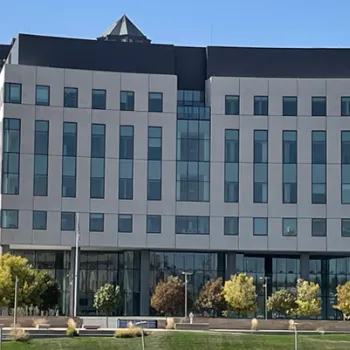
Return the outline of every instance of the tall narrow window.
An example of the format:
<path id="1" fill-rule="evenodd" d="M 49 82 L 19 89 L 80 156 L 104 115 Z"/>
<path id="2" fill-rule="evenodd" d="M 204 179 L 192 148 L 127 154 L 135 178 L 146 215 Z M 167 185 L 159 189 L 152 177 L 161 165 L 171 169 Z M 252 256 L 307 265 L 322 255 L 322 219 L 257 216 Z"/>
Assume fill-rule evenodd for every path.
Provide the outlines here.
<path id="1" fill-rule="evenodd" d="M 254 203 L 268 203 L 268 134 L 267 130 L 254 130 L 254 181 L 253 192 L 254 190 L 253 199 Z"/>
<path id="2" fill-rule="evenodd" d="M 33 219 L 32 226 L 33 230 L 46 230 L 47 228 L 47 212 L 45 211 L 33 211 Z"/>
<path id="3" fill-rule="evenodd" d="M 4 94 L 5 92 L 4 101 L 6 103 L 21 104 L 22 96 L 22 84 L 14 83 L 5 83 L 5 87 Z"/>
<path id="4" fill-rule="evenodd" d="M 350 97 L 341 97 L 341 116 L 350 116 Z"/>
<path id="5" fill-rule="evenodd" d="M 45 106 L 49 106 L 50 102 L 50 87 L 48 86 L 40 85 L 36 85 L 36 105 Z"/>
<path id="6" fill-rule="evenodd" d="M 3 123 L 3 148 L 2 171 L 2 194 L 19 195 L 19 180 L 20 158 L 20 145 L 21 123 L 20 119 L 8 118 L 4 118 Z"/>
<path id="7" fill-rule="evenodd" d="M 228 115 L 239 115 L 239 96 L 235 95 L 226 95 L 225 98 L 225 114 Z"/>
<path id="8" fill-rule="evenodd" d="M 341 219 L 341 236 L 344 237 L 350 237 L 350 219 Z"/>
<path id="9" fill-rule="evenodd" d="M 48 166 L 49 136 L 49 121 L 40 120 L 36 120 L 35 123 L 34 151 L 34 173 L 33 196 L 48 196 Z"/>
<path id="10" fill-rule="evenodd" d="M 118 217 L 118 232 L 125 233 L 132 233 L 133 229 L 133 215 L 131 214 L 119 214 Z"/>
<path id="11" fill-rule="evenodd" d="M 105 124 L 92 124 L 91 129 L 91 152 L 90 175 L 90 198 L 104 198 L 105 192 Z"/>
<path id="12" fill-rule="evenodd" d="M 297 97 L 295 96 L 284 96 L 283 99 L 283 116 L 297 116 Z"/>
<path id="13" fill-rule="evenodd" d="M 224 217 L 224 235 L 238 235 L 239 233 L 239 218 L 237 217 L 233 217 L 229 216 L 231 217 Z"/>
<path id="14" fill-rule="evenodd" d="M 224 190 L 224 202 L 239 202 L 239 130 L 235 129 L 226 129 L 225 132 L 225 176 L 224 183 L 225 181 Z"/>
<path id="15" fill-rule="evenodd" d="M 326 97 L 322 96 L 318 96 L 320 97 L 312 97 L 312 116 L 326 116 L 327 110 L 327 108 Z"/>
<path id="16" fill-rule="evenodd" d="M 297 203 L 297 131 L 283 131 L 283 203 Z"/>
<path id="17" fill-rule="evenodd" d="M 78 106 L 78 89 L 73 87 L 65 87 L 64 90 L 64 107 L 73 108 L 77 108 Z"/>
<path id="18" fill-rule="evenodd" d="M 162 192 L 162 131 L 162 127 L 149 126 L 148 131 L 148 177 L 147 196 L 148 200 L 161 200 Z"/>
<path id="19" fill-rule="evenodd" d="M 254 115 L 268 115 L 268 96 L 254 96 Z"/>
<path id="20" fill-rule="evenodd" d="M 342 204 L 350 204 L 350 131 L 342 131 L 341 134 L 341 182 L 342 200 Z"/>
<path id="21" fill-rule="evenodd" d="M 92 89 L 92 109 L 106 109 L 106 90 L 102 89 Z"/>
<path id="22" fill-rule="evenodd" d="M 197 91 L 178 91 L 177 137 L 177 163 L 176 186 L 176 201 L 208 202 L 210 198 L 210 108 L 205 106 L 204 99 L 204 93 Z"/>
<path id="23" fill-rule="evenodd" d="M 327 161 L 326 136 L 326 131 L 312 131 L 312 204 L 326 204 L 327 198 L 327 170 L 326 165 Z M 350 182 L 350 176 L 349 179 Z M 350 190 L 349 193 L 350 196 Z"/>
<path id="24" fill-rule="evenodd" d="M 163 94 L 158 92 L 149 92 L 149 112 L 159 112 L 159 113 L 163 111 Z"/>
<path id="25" fill-rule="evenodd" d="M 134 111 L 134 107 L 135 101 L 134 92 L 132 91 L 121 91 L 120 94 L 120 110 L 125 111 Z"/>
<path id="26" fill-rule="evenodd" d="M 62 197 L 76 197 L 76 182 L 77 142 L 77 123 L 71 122 L 63 122 L 63 138 L 62 161 Z"/>
<path id="27" fill-rule="evenodd" d="M 327 219 L 323 218 L 313 218 L 312 221 L 312 236 L 315 237 L 326 237 L 327 235 Z"/>
<path id="28" fill-rule="evenodd" d="M 133 169 L 134 147 L 134 127 L 130 126 L 122 125 L 120 128 L 119 156 L 119 199 L 133 200 Z"/>
<path id="29" fill-rule="evenodd" d="M 103 232 L 104 230 L 104 214 L 102 213 L 90 213 L 89 220 L 89 231 L 92 232 Z"/>

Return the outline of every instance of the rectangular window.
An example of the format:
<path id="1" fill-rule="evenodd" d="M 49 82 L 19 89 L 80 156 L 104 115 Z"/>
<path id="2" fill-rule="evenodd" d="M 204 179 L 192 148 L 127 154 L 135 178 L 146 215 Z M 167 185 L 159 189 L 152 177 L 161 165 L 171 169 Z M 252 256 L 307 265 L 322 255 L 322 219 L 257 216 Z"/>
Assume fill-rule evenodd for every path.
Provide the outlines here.
<path id="1" fill-rule="evenodd" d="M 297 203 L 297 131 L 283 131 L 283 194 L 283 203 L 293 204 Z"/>
<path id="2" fill-rule="evenodd" d="M 76 182 L 77 144 L 77 123 L 71 122 L 63 122 L 63 146 L 62 153 L 62 197 L 68 197 L 72 198 L 76 197 Z"/>
<path id="3" fill-rule="evenodd" d="M 312 204 L 326 204 L 327 198 L 327 165 L 326 167 L 327 159 L 327 150 L 326 135 L 326 131 L 312 131 L 312 180 Z"/>
<path id="4" fill-rule="evenodd" d="M 121 91 L 120 94 L 120 110 L 125 111 L 134 111 L 135 108 L 134 103 L 135 105 L 135 99 L 134 95 L 135 95 L 133 91 Z"/>
<path id="5" fill-rule="evenodd" d="M 268 130 L 254 130 L 254 172 L 253 179 L 254 177 L 253 194 L 253 203 L 268 203 L 268 140 Z"/>
<path id="6" fill-rule="evenodd" d="M 225 129 L 225 164 L 224 195 L 224 202 L 239 203 L 239 129 Z"/>
<path id="7" fill-rule="evenodd" d="M 149 92 L 149 112 L 157 112 L 161 113 L 163 110 L 163 94 L 158 92 Z"/>
<path id="8" fill-rule="evenodd" d="M 313 218 L 312 221 L 312 236 L 315 237 L 326 237 L 327 235 L 327 220 L 324 218 Z"/>
<path id="9" fill-rule="evenodd" d="M 21 104 L 22 96 L 22 84 L 14 83 L 5 83 L 5 88 L 4 93 L 5 91 L 4 102 L 6 103 Z"/>
<path id="10" fill-rule="evenodd" d="M 159 215 L 147 215 L 147 233 L 161 233 L 161 216 Z"/>
<path id="11" fill-rule="evenodd" d="M 70 87 L 65 87 L 64 90 L 64 107 L 73 108 L 77 108 L 78 106 L 78 88 Z"/>
<path id="12" fill-rule="evenodd" d="M 133 215 L 129 214 L 119 214 L 118 217 L 118 232 L 123 233 L 132 233 L 133 229 Z"/>
<path id="13" fill-rule="evenodd" d="M 91 148 L 90 171 L 90 198 L 104 198 L 105 194 L 105 124 L 91 124 Z"/>
<path id="14" fill-rule="evenodd" d="M 224 217 L 224 235 L 235 235 L 235 236 L 239 234 L 239 218 L 237 217 Z"/>
<path id="15" fill-rule="evenodd" d="M 103 232 L 104 230 L 104 214 L 102 213 L 90 213 L 89 218 L 89 231 L 92 232 Z"/>
<path id="16" fill-rule="evenodd" d="M 350 116 L 350 97 L 344 97 L 346 96 L 342 97 L 341 98 L 341 116 Z"/>
<path id="17" fill-rule="evenodd" d="M 342 200 L 342 204 L 350 204 L 350 131 L 342 131 L 341 134 L 341 180 Z"/>
<path id="18" fill-rule="evenodd" d="M 34 148 L 34 173 L 33 196 L 48 196 L 48 166 L 49 136 L 49 121 L 40 120 L 36 120 L 35 123 Z"/>
<path id="19" fill-rule="evenodd" d="M 133 198 L 133 168 L 134 146 L 134 126 L 121 125 L 120 128 L 119 156 L 119 199 L 132 200 Z"/>
<path id="20" fill-rule="evenodd" d="M 297 97 L 295 96 L 283 96 L 283 116 L 297 116 Z"/>
<path id="21" fill-rule="evenodd" d="M 102 89 L 92 89 L 92 109 L 106 109 L 106 90 Z"/>
<path id="22" fill-rule="evenodd" d="M 15 195 L 19 195 L 20 155 L 21 123 L 21 119 L 7 118 L 3 118 L 3 148 L 2 171 L 2 194 Z"/>
<path id="23" fill-rule="evenodd" d="M 45 106 L 49 106 L 50 104 L 50 87 L 48 86 L 40 85 L 36 85 L 36 105 Z"/>
<path id="24" fill-rule="evenodd" d="M 176 216 L 176 234 L 187 234 L 202 235 L 206 235 L 210 234 L 210 218 L 207 216 Z"/>
<path id="25" fill-rule="evenodd" d="M 263 116 L 264 115 L 268 115 L 268 96 L 254 96 L 254 115 L 259 115 Z"/>
<path id="26" fill-rule="evenodd" d="M 263 218 L 259 217 L 261 218 L 253 218 L 253 234 L 259 236 L 266 236 L 268 233 L 268 220 L 267 218 Z"/>
<path id="27" fill-rule="evenodd" d="M 312 116 L 326 116 L 327 112 L 327 108 L 326 97 L 322 96 L 318 96 L 320 97 L 312 97 Z"/>
<path id="28" fill-rule="evenodd" d="M 75 228 L 76 214 L 75 212 L 61 212 L 61 230 L 64 231 L 75 231 L 76 227 Z"/>
<path id="29" fill-rule="evenodd" d="M 158 127 L 150 126 L 148 129 L 148 181 L 147 196 L 148 200 L 161 200 L 162 192 L 162 127 Z"/>
<path id="30" fill-rule="evenodd" d="M 295 218 L 283 218 L 282 221 L 282 228 L 283 236 L 297 236 L 297 219 Z"/>
<path id="31" fill-rule="evenodd" d="M 350 237 L 350 219 L 342 219 L 341 222 L 341 233 L 342 237 Z"/>
<path id="32" fill-rule="evenodd" d="M 2 209 L 1 212 L 1 226 L 2 228 L 11 229 L 18 229 L 18 219 L 19 215 L 18 210 L 10 209 Z"/>
<path id="33" fill-rule="evenodd" d="M 225 98 L 225 114 L 228 115 L 239 115 L 239 96 L 235 95 L 226 95 Z"/>
<path id="34" fill-rule="evenodd" d="M 32 226 L 33 230 L 46 230 L 47 228 L 47 212 L 45 211 L 33 211 L 33 224 Z"/>

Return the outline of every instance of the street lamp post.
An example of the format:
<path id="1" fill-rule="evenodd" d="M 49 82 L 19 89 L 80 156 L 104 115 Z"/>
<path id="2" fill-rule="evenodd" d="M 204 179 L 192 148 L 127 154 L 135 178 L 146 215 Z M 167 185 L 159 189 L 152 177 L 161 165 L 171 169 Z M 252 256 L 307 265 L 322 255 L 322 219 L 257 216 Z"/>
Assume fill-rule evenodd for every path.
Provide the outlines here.
<path id="1" fill-rule="evenodd" d="M 294 330 L 294 346 L 295 350 L 298 350 L 298 338 L 297 325 L 300 324 L 294 321 L 295 320 L 290 320 L 289 322 L 290 328 Z"/>
<path id="2" fill-rule="evenodd" d="M 268 278 L 270 278 L 266 276 L 264 277 L 260 277 L 261 280 L 264 280 L 264 285 L 263 283 L 264 291 L 265 306 L 264 310 L 265 308 L 265 317 L 266 321 L 268 319 L 267 306 L 268 290 L 267 292 L 268 282 Z"/>
<path id="3" fill-rule="evenodd" d="M 135 323 L 135 326 L 137 326 L 141 325 L 141 338 L 142 346 L 142 350 L 145 350 L 144 334 L 143 329 L 143 325 L 147 324 L 147 321 L 142 321 Z"/>
<path id="4" fill-rule="evenodd" d="M 15 280 L 15 291 L 14 308 L 14 327 L 16 330 L 17 321 L 17 317 L 18 301 L 18 278 L 16 275 Z"/>
<path id="5" fill-rule="evenodd" d="M 188 286 L 188 276 L 190 276 L 194 273 L 190 272 L 183 271 L 182 273 L 185 277 L 185 321 L 187 318 L 187 304 L 188 300 L 187 299 L 188 289 L 187 284 Z"/>
<path id="6" fill-rule="evenodd" d="M 76 216 L 76 230 L 75 235 L 76 233 L 75 256 L 75 261 L 74 280 L 74 305 L 73 316 L 77 318 L 77 310 L 78 290 L 78 283 L 79 255 L 79 244 L 80 236 L 79 217 L 79 213 L 77 213 Z"/>

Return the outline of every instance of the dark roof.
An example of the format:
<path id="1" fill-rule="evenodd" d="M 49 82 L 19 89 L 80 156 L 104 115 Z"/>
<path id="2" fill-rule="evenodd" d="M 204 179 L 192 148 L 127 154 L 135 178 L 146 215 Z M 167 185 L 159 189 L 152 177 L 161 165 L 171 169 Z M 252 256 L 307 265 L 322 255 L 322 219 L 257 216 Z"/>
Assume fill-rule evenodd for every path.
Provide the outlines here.
<path id="1" fill-rule="evenodd" d="M 0 44 L 0 71 L 10 51 L 11 47 L 11 45 Z"/>
<path id="2" fill-rule="evenodd" d="M 113 40 L 131 42 L 144 42 L 149 43 L 150 41 L 146 37 L 131 21 L 126 15 L 123 15 L 118 21 L 111 25 L 99 39 L 109 40 Z"/>
<path id="3" fill-rule="evenodd" d="M 301 78 L 350 78 L 350 49 L 276 48 L 217 47 L 180 47 L 172 45 L 149 44 L 145 45 L 132 42 L 125 42 L 109 40 L 91 40 L 40 36 L 20 34 L 18 38 L 18 48 L 11 54 L 16 57 L 19 64 L 63 68 L 138 73 L 161 74 L 170 74 L 178 76 L 178 89 L 203 90 L 205 85 L 205 80 L 213 76 L 242 77 Z"/>

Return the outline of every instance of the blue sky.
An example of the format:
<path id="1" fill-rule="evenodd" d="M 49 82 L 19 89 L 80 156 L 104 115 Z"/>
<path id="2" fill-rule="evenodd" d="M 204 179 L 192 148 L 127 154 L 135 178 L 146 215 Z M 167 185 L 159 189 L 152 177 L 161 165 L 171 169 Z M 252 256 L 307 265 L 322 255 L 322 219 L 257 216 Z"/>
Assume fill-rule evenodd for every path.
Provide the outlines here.
<path id="1" fill-rule="evenodd" d="M 195 45 L 199 46 L 214 45 L 240 46 L 327 47 L 350 47 L 350 0 L 174 0 L 102 0 L 98 1 L 86 0 L 12 0 L 8 1 L 2 0 L 1 4 L 0 31 L 0 43 L 7 43 L 20 32 L 45 35 L 90 38 L 96 38 L 124 13 L 155 43 L 167 43 L 179 45 Z"/>

